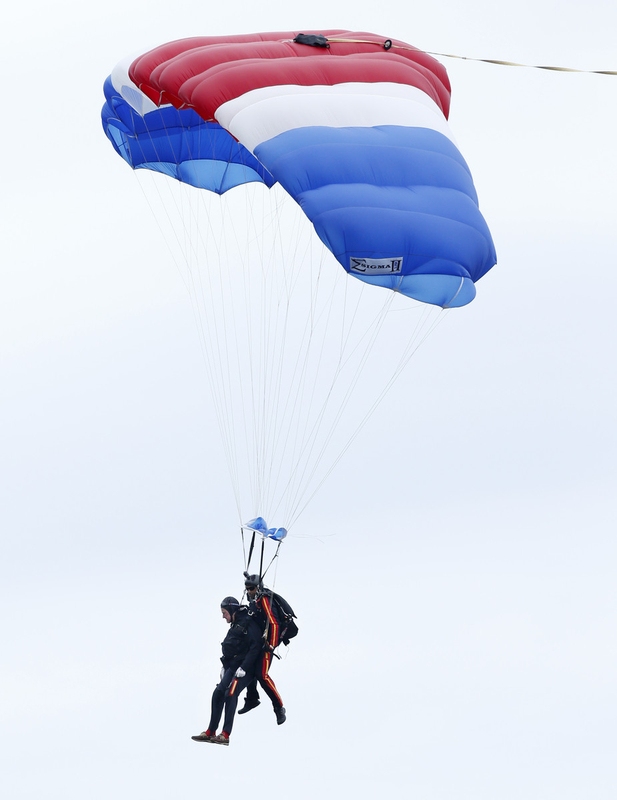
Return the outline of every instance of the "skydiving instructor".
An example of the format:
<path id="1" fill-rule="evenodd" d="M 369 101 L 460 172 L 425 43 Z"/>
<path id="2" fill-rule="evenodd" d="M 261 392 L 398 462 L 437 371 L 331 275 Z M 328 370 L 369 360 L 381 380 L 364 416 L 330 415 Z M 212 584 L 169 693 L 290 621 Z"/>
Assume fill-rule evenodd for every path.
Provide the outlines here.
<path id="1" fill-rule="evenodd" d="M 271 701 L 278 726 L 286 721 L 286 710 L 283 705 L 283 701 L 269 673 L 275 649 L 280 644 L 280 621 L 271 599 L 271 593 L 263 584 L 258 575 L 250 575 L 245 572 L 245 588 L 249 602 L 249 611 L 259 622 L 259 626 L 262 633 L 264 644 L 256 663 L 255 676 L 248 684 L 244 706 L 238 713 L 243 715 L 260 704 L 257 683 L 261 686 Z"/>

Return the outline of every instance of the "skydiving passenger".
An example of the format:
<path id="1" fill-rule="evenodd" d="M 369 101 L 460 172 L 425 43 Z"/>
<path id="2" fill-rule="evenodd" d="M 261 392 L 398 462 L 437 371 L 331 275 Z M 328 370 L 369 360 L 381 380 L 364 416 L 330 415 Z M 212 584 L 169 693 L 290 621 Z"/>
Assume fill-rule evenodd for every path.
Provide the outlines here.
<path id="1" fill-rule="evenodd" d="M 245 572 L 245 587 L 249 603 L 249 612 L 257 619 L 263 633 L 264 641 L 263 653 L 257 663 L 255 678 L 248 684 L 244 706 L 237 712 L 241 715 L 260 705 L 259 693 L 257 687 L 257 681 L 271 700 L 278 725 L 284 724 L 286 717 L 286 712 L 283 702 L 269 673 L 274 651 L 280 642 L 280 621 L 271 601 L 271 595 L 268 589 L 261 583 L 258 575 L 249 575 Z"/>
<path id="2" fill-rule="evenodd" d="M 254 678 L 262 647 L 262 631 L 255 616 L 251 614 L 246 606 L 241 606 L 236 598 L 228 596 L 220 603 L 223 617 L 230 627 L 222 644 L 222 666 L 220 680 L 212 694 L 211 717 L 207 729 L 200 734 L 190 737 L 195 741 L 228 745 L 239 695 Z M 218 736 L 216 732 L 224 708 L 223 730 Z"/>

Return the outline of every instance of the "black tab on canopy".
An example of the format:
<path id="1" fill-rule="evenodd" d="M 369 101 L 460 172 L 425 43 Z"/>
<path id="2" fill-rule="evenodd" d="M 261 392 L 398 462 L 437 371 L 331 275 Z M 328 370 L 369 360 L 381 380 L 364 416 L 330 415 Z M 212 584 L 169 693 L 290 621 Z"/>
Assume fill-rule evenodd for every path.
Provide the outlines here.
<path id="1" fill-rule="evenodd" d="M 321 35 L 299 33 L 293 40 L 296 43 L 303 44 L 315 47 L 329 48 L 330 46 L 325 36 Z"/>

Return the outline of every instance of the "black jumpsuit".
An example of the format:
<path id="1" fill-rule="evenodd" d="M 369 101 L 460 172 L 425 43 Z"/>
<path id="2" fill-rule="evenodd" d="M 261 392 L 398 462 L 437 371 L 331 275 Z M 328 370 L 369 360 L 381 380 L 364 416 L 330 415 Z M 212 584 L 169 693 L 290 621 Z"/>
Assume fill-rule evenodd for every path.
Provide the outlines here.
<path id="1" fill-rule="evenodd" d="M 214 733 L 218 726 L 224 707 L 225 711 L 223 726 L 223 730 L 228 736 L 231 732 L 239 695 L 244 688 L 254 679 L 259 656 L 261 655 L 263 642 L 261 629 L 254 616 L 249 614 L 247 607 L 241 606 L 235 613 L 234 619 L 222 644 L 222 655 L 221 659 L 224 669 L 224 673 L 212 696 L 211 715 L 208 730 Z M 240 666 L 246 672 L 245 676 L 237 679 L 234 674 Z"/>

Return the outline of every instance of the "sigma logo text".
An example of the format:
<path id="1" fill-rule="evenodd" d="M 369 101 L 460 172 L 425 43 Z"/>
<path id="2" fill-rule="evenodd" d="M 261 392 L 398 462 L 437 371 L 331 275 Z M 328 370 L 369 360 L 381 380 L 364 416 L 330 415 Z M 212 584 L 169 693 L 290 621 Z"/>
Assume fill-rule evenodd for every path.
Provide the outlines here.
<path id="1" fill-rule="evenodd" d="M 393 274 L 402 272 L 403 258 L 376 259 L 362 258 L 356 258 L 350 257 L 350 271 L 355 273 L 372 274 Z"/>

